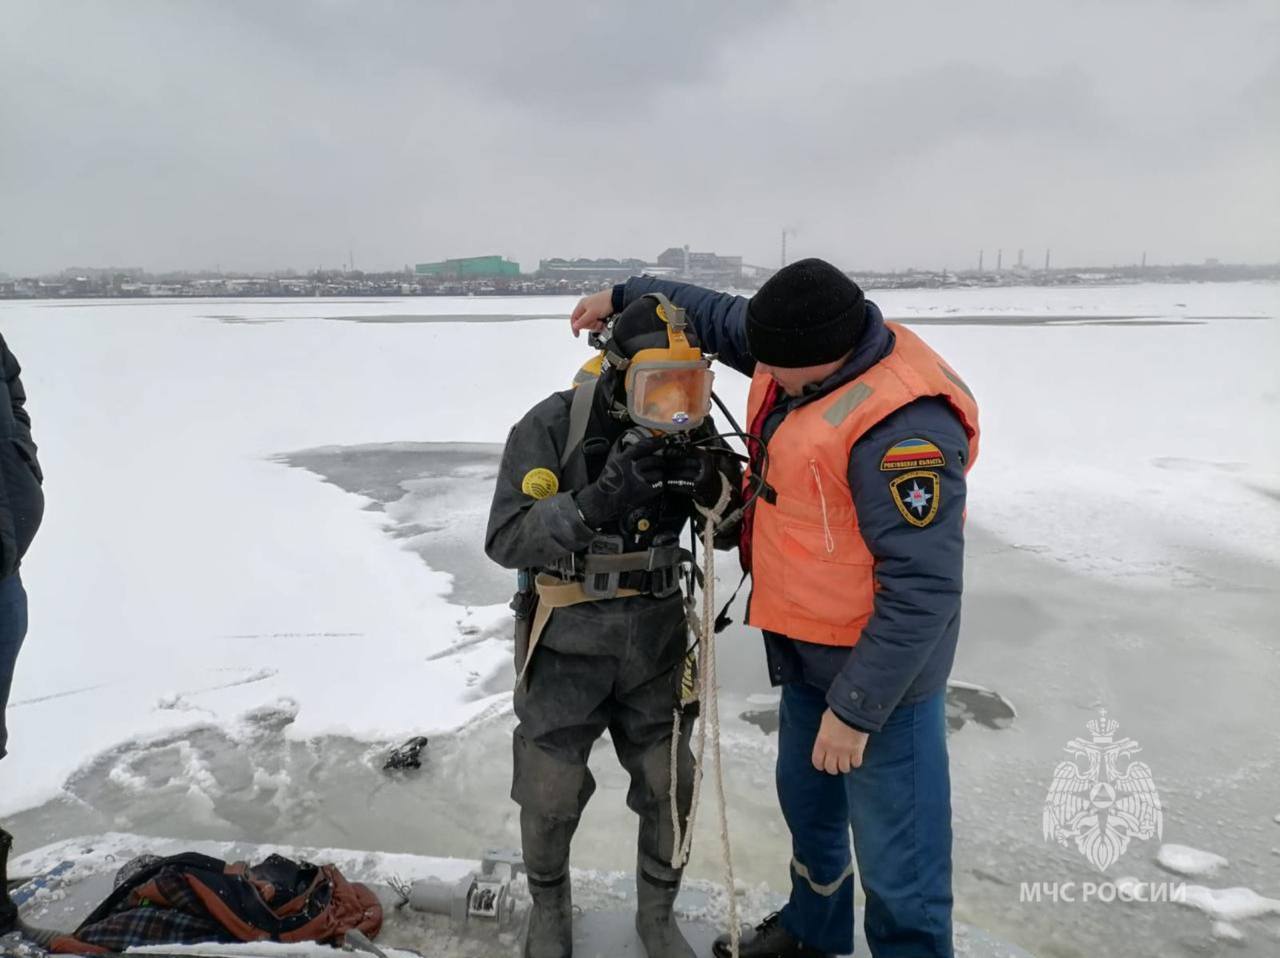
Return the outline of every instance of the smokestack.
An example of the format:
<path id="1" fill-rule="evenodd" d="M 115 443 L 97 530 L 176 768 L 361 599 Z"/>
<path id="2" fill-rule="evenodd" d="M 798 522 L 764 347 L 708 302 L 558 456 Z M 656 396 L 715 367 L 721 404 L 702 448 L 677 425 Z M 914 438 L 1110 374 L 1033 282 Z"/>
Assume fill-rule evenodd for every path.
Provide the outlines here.
<path id="1" fill-rule="evenodd" d="M 690 275 L 690 248 L 688 244 L 685 244 L 683 248 L 683 276 L 687 279 Z"/>
<path id="2" fill-rule="evenodd" d="M 1023 268 L 1024 264 L 1024 250 L 1020 248 L 1018 252 L 1018 256 L 1017 265 L 1019 269 Z"/>
<path id="3" fill-rule="evenodd" d="M 1002 257 L 1003 251 L 1001 247 L 997 254 L 997 272 L 1002 271 Z"/>
<path id="4" fill-rule="evenodd" d="M 984 250 L 980 249 L 979 253 L 978 262 L 978 272 L 981 274 L 983 271 L 984 267 L 983 263 L 984 259 Z"/>
<path id="5" fill-rule="evenodd" d="M 1050 269 L 1050 255 L 1051 251 L 1050 249 L 1046 249 L 1044 265 L 1044 269 L 1047 273 Z"/>

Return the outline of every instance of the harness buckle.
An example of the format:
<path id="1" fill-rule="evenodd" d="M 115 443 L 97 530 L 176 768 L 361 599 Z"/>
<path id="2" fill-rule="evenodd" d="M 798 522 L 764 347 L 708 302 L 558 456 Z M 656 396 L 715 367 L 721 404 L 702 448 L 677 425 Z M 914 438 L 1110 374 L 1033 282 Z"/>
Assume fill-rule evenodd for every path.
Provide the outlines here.
<path id="1" fill-rule="evenodd" d="M 669 565 L 650 571 L 650 591 L 653 597 L 661 599 L 677 593 L 680 589 L 679 565 Z"/>
<path id="2" fill-rule="evenodd" d="M 647 556 L 647 570 L 650 576 L 650 592 L 656 598 L 665 598 L 679 591 L 680 550 L 677 536 L 671 533 L 662 533 L 655 536 Z"/>
<path id="3" fill-rule="evenodd" d="M 600 572 L 584 572 L 582 586 L 584 594 L 594 599 L 609 599 L 617 596 L 620 580 L 620 570 Z M 624 550 L 624 539 L 617 535 L 597 535 L 588 546 L 587 555 L 621 555 Z"/>

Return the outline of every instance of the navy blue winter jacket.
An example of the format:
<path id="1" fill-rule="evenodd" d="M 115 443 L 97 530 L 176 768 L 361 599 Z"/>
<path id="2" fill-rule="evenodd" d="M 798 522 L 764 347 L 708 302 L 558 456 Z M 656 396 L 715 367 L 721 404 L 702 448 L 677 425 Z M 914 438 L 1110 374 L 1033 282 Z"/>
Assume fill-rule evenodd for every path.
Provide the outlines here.
<path id="1" fill-rule="evenodd" d="M 896 705 L 917 702 L 942 690 L 952 667 L 960 625 L 968 441 L 961 423 L 943 399 L 926 397 L 897 410 L 869 430 L 851 450 L 848 474 L 861 534 L 875 560 L 876 591 L 873 614 L 852 650 L 801 641 L 766 631 L 765 640 L 771 683 L 804 682 L 826 691 L 829 706 L 845 722 L 864 731 L 879 731 Z M 746 333 L 747 298 L 641 275 L 613 288 L 615 312 L 647 292 L 661 292 L 686 311 L 705 351 L 717 354 L 720 361 L 750 377 L 757 366 L 749 351 Z M 907 521 L 890 484 L 895 474 L 880 467 L 889 449 L 908 439 L 927 439 L 944 452 L 945 465 L 939 467 L 941 505 L 934 520 L 922 528 Z M 890 352 L 895 339 L 874 303 L 867 301 L 866 330 L 845 366 L 800 397 L 785 397 L 768 417 L 763 431 L 766 441 L 790 411 L 856 378 Z"/>

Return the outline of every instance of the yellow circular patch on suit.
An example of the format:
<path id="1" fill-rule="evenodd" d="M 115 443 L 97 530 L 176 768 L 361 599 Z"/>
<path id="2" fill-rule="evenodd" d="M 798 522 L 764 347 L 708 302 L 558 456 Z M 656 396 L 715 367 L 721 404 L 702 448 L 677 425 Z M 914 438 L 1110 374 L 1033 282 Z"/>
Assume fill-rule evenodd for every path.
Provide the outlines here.
<path id="1" fill-rule="evenodd" d="M 525 474 L 522 481 L 521 488 L 526 495 L 539 500 L 547 498 L 557 493 L 559 489 L 559 479 L 550 469 L 540 467 L 531 470 Z"/>

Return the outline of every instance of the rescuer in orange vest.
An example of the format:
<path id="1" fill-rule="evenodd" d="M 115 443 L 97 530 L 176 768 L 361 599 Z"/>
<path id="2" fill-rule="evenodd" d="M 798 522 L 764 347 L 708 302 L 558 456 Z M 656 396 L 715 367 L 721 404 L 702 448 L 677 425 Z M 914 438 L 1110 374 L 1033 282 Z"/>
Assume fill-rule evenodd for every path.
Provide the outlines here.
<path id="1" fill-rule="evenodd" d="M 978 452 L 978 413 L 973 395 L 958 373 L 908 328 L 888 322 L 847 276 L 823 260 L 807 259 L 782 268 L 751 299 L 643 276 L 581 300 L 571 318 L 574 333 L 601 328 L 604 319 L 646 293 L 661 292 L 684 310 L 705 351 L 752 378 L 746 421 L 752 464 L 746 490 L 756 497 L 743 525 L 741 559 L 753 575 L 747 622 L 763 630 L 771 682 L 782 687 L 776 789 L 793 841 L 790 902 L 744 935 L 742 958 L 810 958 L 849 953 L 853 946 L 853 868 L 849 828 L 866 901 L 865 934 L 876 958 L 953 956 L 950 792 L 943 697 L 959 634 L 966 476 Z M 729 955 L 727 935 L 715 945 L 716 955 Z"/>

